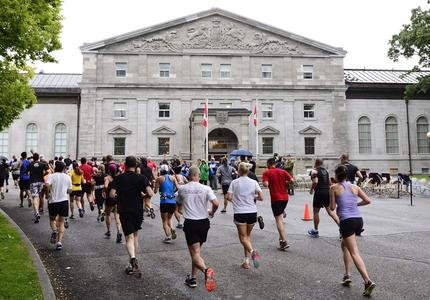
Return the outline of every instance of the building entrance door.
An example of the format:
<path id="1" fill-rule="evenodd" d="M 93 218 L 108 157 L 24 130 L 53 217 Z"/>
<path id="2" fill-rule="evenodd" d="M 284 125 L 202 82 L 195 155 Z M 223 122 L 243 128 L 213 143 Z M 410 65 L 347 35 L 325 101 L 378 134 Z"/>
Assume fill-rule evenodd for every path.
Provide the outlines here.
<path id="1" fill-rule="evenodd" d="M 218 128 L 211 131 L 208 135 L 209 142 L 208 149 L 210 157 L 214 157 L 217 160 L 225 156 L 232 151 L 238 147 L 238 139 L 236 135 L 231 130 L 224 128 Z"/>

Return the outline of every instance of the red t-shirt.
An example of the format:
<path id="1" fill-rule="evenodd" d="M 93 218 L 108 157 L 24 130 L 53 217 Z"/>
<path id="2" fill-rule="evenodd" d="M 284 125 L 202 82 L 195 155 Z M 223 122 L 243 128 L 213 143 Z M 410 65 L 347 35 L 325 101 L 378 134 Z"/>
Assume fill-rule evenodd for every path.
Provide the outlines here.
<path id="1" fill-rule="evenodd" d="M 93 168 L 89 165 L 87 164 L 84 164 L 80 165 L 80 168 L 83 172 L 83 176 L 87 183 L 90 182 L 91 182 L 93 172 Z"/>
<path id="2" fill-rule="evenodd" d="M 153 170 L 156 171 L 157 167 L 157 166 L 154 162 L 149 160 L 148 162 L 147 160 L 147 166 Z"/>
<path id="3" fill-rule="evenodd" d="M 288 201 L 287 182 L 293 180 L 293 177 L 289 173 L 284 170 L 276 168 L 270 168 L 264 172 L 262 177 L 262 181 L 265 182 L 267 181 L 269 185 L 269 189 L 271 198 L 271 202 L 282 201 Z"/>

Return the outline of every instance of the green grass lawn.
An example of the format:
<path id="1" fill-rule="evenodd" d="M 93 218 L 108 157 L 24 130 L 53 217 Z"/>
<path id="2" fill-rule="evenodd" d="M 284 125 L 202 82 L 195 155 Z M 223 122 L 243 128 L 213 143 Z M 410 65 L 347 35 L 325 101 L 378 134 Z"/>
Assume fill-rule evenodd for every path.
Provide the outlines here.
<path id="1" fill-rule="evenodd" d="M 42 293 L 37 273 L 29 256 L 28 251 L 15 228 L 10 225 L 5 217 L 0 214 L 0 299 L 42 299 Z"/>
<path id="2" fill-rule="evenodd" d="M 414 175 L 411 177 L 419 179 L 423 179 L 430 180 L 430 176 L 428 175 Z"/>

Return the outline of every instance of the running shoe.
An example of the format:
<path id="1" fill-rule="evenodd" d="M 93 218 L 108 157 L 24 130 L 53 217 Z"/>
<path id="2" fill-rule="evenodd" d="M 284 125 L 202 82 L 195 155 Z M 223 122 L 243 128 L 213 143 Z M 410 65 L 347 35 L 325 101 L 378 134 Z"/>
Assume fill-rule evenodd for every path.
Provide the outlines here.
<path id="1" fill-rule="evenodd" d="M 212 292 L 215 288 L 214 270 L 211 268 L 207 268 L 205 271 L 205 286 L 208 292 Z"/>
<path id="2" fill-rule="evenodd" d="M 369 282 L 365 284 L 364 290 L 363 292 L 363 296 L 368 297 L 370 297 L 373 290 L 376 286 L 377 285 L 373 282 L 369 280 Z"/>
<path id="3" fill-rule="evenodd" d="M 261 258 L 259 254 L 258 250 L 253 250 L 251 254 L 251 257 L 253 261 L 253 264 L 255 268 L 259 268 L 260 264 L 260 260 Z"/>
<path id="4" fill-rule="evenodd" d="M 69 227 L 69 223 L 67 217 L 65 220 L 64 227 L 67 229 Z"/>
<path id="5" fill-rule="evenodd" d="M 40 217 L 39 213 L 34 213 L 34 223 L 39 223 Z"/>
<path id="6" fill-rule="evenodd" d="M 288 241 L 284 241 L 280 240 L 279 243 L 280 243 L 280 247 L 278 249 L 281 251 L 285 251 L 291 246 L 286 242 Z"/>
<path id="7" fill-rule="evenodd" d="M 5 193 L 1 192 L 1 200 L 4 200 L 5 198 L 4 194 Z"/>
<path id="8" fill-rule="evenodd" d="M 8 189 L 7 188 L 5 192 L 8 193 Z"/>
<path id="9" fill-rule="evenodd" d="M 349 274 L 345 274 L 341 282 L 342 285 L 345 286 L 350 286 L 350 285 L 352 281 Z"/>
<path id="10" fill-rule="evenodd" d="M 100 221 L 103 222 L 105 221 L 105 215 L 104 211 L 101 215 Z"/>
<path id="11" fill-rule="evenodd" d="M 317 230 L 311 229 L 307 231 L 308 235 L 311 237 L 315 238 L 319 238 L 319 232 Z"/>
<path id="12" fill-rule="evenodd" d="M 241 267 L 244 269 L 249 269 L 250 268 L 249 263 L 246 259 L 242 264 Z"/>
<path id="13" fill-rule="evenodd" d="M 172 242 L 172 238 L 169 236 L 165 237 L 165 239 L 163 241 L 163 243 L 170 244 Z"/>
<path id="14" fill-rule="evenodd" d="M 178 229 L 183 229 L 183 224 L 179 223 L 178 223 L 176 227 Z"/>
<path id="15" fill-rule="evenodd" d="M 132 265 L 129 263 L 126 268 L 125 271 L 126 274 L 128 275 L 132 275 L 132 271 L 133 269 Z"/>
<path id="16" fill-rule="evenodd" d="M 64 248 L 63 247 L 61 242 L 57 242 L 56 246 L 56 250 L 59 251 L 60 251 Z"/>
<path id="17" fill-rule="evenodd" d="M 151 218 L 151 219 L 155 219 L 155 213 L 153 208 L 150 208 L 149 213 L 149 214 Z"/>
<path id="18" fill-rule="evenodd" d="M 118 232 L 117 234 L 116 243 L 121 243 L 122 239 L 122 234 Z"/>
<path id="19" fill-rule="evenodd" d="M 105 234 L 106 239 L 107 238 L 110 238 L 111 236 L 110 230 L 109 232 L 108 230 Z"/>
<path id="20" fill-rule="evenodd" d="M 23 208 L 24 206 L 21 202 L 19 205 L 20 208 Z"/>
<path id="21" fill-rule="evenodd" d="M 259 226 L 261 230 L 264 229 L 264 221 L 262 216 L 258 216 L 257 219 Z"/>
<path id="22" fill-rule="evenodd" d="M 57 242 L 57 238 L 58 232 L 55 230 L 53 230 L 51 234 L 50 241 L 51 244 L 55 244 Z"/>
<path id="23" fill-rule="evenodd" d="M 97 222 L 100 223 L 100 214 L 98 214 L 97 218 Z"/>
<path id="24" fill-rule="evenodd" d="M 77 210 L 79 211 L 79 217 L 82 218 L 83 218 L 84 214 L 83 210 L 81 209 Z"/>
<path id="25" fill-rule="evenodd" d="M 93 211 L 94 211 L 95 206 L 93 202 L 91 202 L 90 205 L 90 210 Z"/>
<path id="26" fill-rule="evenodd" d="M 189 287 L 194 288 L 197 286 L 196 279 L 197 278 L 194 278 L 189 275 L 187 275 L 187 276 L 184 283 Z"/>
<path id="27" fill-rule="evenodd" d="M 224 208 L 222 211 L 221 209 L 221 213 L 226 213 L 226 210 Z"/>
<path id="28" fill-rule="evenodd" d="M 137 263 L 137 259 L 135 258 L 131 258 L 130 261 L 129 265 L 126 268 L 125 272 L 129 275 L 133 275 L 138 278 L 141 278 L 142 276 L 142 274 L 139 268 Z"/>
<path id="29" fill-rule="evenodd" d="M 172 228 L 171 230 L 171 234 L 172 240 L 175 240 L 177 237 L 176 230 Z"/>
<path id="30" fill-rule="evenodd" d="M 71 219 L 75 219 L 73 214 L 70 215 L 72 216 L 68 217 Z"/>

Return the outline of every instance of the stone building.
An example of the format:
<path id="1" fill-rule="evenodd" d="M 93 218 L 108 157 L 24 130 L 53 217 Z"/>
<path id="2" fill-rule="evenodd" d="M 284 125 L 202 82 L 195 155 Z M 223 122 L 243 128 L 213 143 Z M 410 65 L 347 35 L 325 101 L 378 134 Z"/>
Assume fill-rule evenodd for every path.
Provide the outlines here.
<path id="1" fill-rule="evenodd" d="M 14 141 L 7 146 L 9 155 L 32 147 L 48 156 L 68 153 L 72 156 L 100 156 L 112 153 L 119 158 L 129 154 L 152 157 L 157 160 L 176 154 L 185 159 L 195 160 L 204 156 L 205 144 L 205 129 L 202 125 L 204 103 L 207 99 L 209 111 L 209 154 L 218 158 L 237 148 L 246 148 L 257 154 L 261 162 L 277 152 L 281 155 L 290 154 L 297 158 L 299 170 L 309 167 L 315 157 L 323 157 L 333 166 L 340 153 L 347 152 L 360 167 L 377 171 L 397 170 L 408 171 L 408 155 L 405 104 L 402 95 L 405 84 L 416 82 L 417 74 L 402 77 L 403 72 L 364 70 L 344 70 L 343 61 L 346 51 L 216 8 L 200 13 L 82 46 L 83 64 L 82 78 L 78 75 L 40 74 L 32 81 L 40 103 L 27 111 L 8 130 Z M 414 172 L 427 173 L 429 166 L 429 140 L 423 138 L 430 116 L 430 97 L 426 95 L 409 102 L 410 138 Z M 73 82 L 73 87 L 64 86 L 59 90 L 52 80 Z M 257 103 L 258 128 L 252 124 L 253 109 Z M 42 91 L 38 80 L 52 85 Z M 259 149 L 256 149 L 257 129 Z"/>

